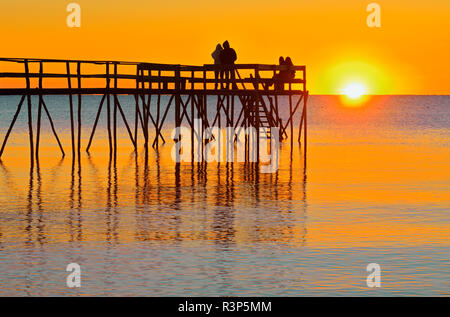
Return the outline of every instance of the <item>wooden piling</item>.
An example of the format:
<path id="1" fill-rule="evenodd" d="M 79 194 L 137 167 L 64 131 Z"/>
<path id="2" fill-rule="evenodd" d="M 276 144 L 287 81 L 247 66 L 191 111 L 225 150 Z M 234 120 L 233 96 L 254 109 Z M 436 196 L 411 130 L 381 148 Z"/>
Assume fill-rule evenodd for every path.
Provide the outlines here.
<path id="1" fill-rule="evenodd" d="M 29 64 L 28 60 L 24 60 L 25 70 L 26 86 L 28 93 L 27 93 L 28 115 L 28 127 L 29 133 L 30 155 L 30 160 L 32 167 L 34 164 L 34 149 L 33 132 L 32 111 L 32 105 L 30 91 L 30 83 L 29 68 Z"/>
<path id="2" fill-rule="evenodd" d="M 117 96 L 115 93 L 113 96 L 114 101 L 113 116 L 113 151 L 114 159 L 116 159 L 117 155 Z M 114 88 L 117 88 L 117 63 L 114 63 Z"/>
<path id="3" fill-rule="evenodd" d="M 8 129 L 3 142 L 0 151 L 0 159 L 1 159 L 10 134 L 20 113 L 21 109 L 25 99 L 25 95 L 23 95 L 20 100 L 19 104 L 18 104 L 16 112 L 10 125 Z"/>
<path id="4" fill-rule="evenodd" d="M 39 152 L 40 138 L 41 124 L 41 120 L 42 108 L 43 98 L 42 94 L 39 94 L 38 109 L 37 123 L 36 142 L 36 161 L 40 160 L 39 159 Z M 39 81 L 39 88 L 42 89 L 43 71 L 43 63 L 41 62 L 40 61 L 39 66 L 40 67 L 39 74 L 40 74 Z"/>
<path id="5" fill-rule="evenodd" d="M 80 157 L 81 151 L 81 146 L 82 120 L 81 115 L 82 117 L 82 96 L 80 92 L 78 95 L 78 115 L 77 113 L 78 121 L 78 138 L 77 149 L 78 157 Z M 81 90 L 81 62 L 77 62 L 77 73 L 78 85 L 78 89 Z"/>
<path id="6" fill-rule="evenodd" d="M 140 66 L 136 65 L 136 93 L 134 94 L 135 102 L 135 120 L 134 133 L 135 147 L 137 151 L 138 141 L 138 135 L 139 115 L 139 100 L 137 92 L 138 92 L 139 86 L 139 67 Z"/>
<path id="7" fill-rule="evenodd" d="M 181 70 L 177 69 L 175 71 L 175 126 L 176 128 L 180 127 L 180 109 L 181 103 L 180 98 L 181 100 L 180 91 L 180 71 Z"/>
<path id="8" fill-rule="evenodd" d="M 121 105 L 119 100 L 117 96 L 115 96 L 115 100 L 117 109 L 118 109 L 125 126 L 129 135 L 129 137 L 135 149 L 136 149 L 137 146 L 132 133 L 129 125 L 124 112 Z"/>
<path id="9" fill-rule="evenodd" d="M 306 163 L 307 151 L 307 106 L 308 92 L 306 92 L 306 94 L 304 98 L 304 157 Z"/>
<path id="10" fill-rule="evenodd" d="M 110 157 L 111 157 L 113 153 L 111 133 L 111 106 L 110 101 L 111 103 L 110 96 L 110 85 L 109 66 L 109 62 L 107 62 L 106 65 L 106 87 L 107 115 L 107 130 L 108 134 L 109 152 Z"/>
<path id="11" fill-rule="evenodd" d="M 65 157 L 65 153 L 59 138 L 56 132 L 56 131 L 52 118 L 44 100 L 42 100 L 42 105 L 45 111 L 50 123 L 52 131 L 57 141 L 59 147 L 62 153 L 62 157 Z"/>
<path id="12" fill-rule="evenodd" d="M 91 146 L 94 135 L 96 131 L 96 130 L 103 106 L 104 102 L 106 98 L 106 94 L 104 94 L 100 102 L 99 106 L 94 123 L 93 128 L 91 132 L 88 144 L 85 151 L 89 153 L 89 150 Z"/>
<path id="13" fill-rule="evenodd" d="M 293 96 L 289 95 L 289 108 L 290 118 L 289 116 L 290 124 L 290 138 L 291 154 L 292 156 L 293 150 L 293 136 L 294 132 L 293 127 L 293 118 L 292 97 Z"/>
<path id="14" fill-rule="evenodd" d="M 72 155 L 72 157 L 75 158 L 75 144 L 74 127 L 74 123 L 73 104 L 73 100 L 71 91 L 72 91 L 71 77 L 70 66 L 70 61 L 66 62 L 67 75 L 68 83 L 69 96 L 70 116 L 71 137 Z"/>

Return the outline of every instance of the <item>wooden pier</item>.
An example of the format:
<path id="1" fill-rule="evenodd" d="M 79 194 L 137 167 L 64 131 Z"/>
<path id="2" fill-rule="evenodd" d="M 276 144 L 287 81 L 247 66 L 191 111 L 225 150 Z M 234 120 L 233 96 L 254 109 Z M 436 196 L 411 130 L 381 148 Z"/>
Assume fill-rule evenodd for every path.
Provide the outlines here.
<path id="1" fill-rule="evenodd" d="M 106 111 L 107 129 L 110 155 L 115 158 L 117 154 L 117 131 L 119 118 L 123 121 L 133 148 L 138 149 L 138 139 L 143 138 L 142 142 L 146 149 L 150 145 L 156 148 L 162 142 L 166 142 L 162 134 L 170 108 L 173 108 L 175 126 L 179 127 L 184 123 L 194 131 L 194 119 L 200 119 L 203 128 L 219 126 L 224 123 L 226 127 L 242 128 L 253 127 L 258 131 L 262 128 L 278 127 L 280 140 L 290 139 L 292 150 L 294 134 L 294 125 L 299 124 L 298 142 L 303 138 L 303 153 L 306 159 L 307 139 L 307 108 L 308 92 L 306 88 L 306 67 L 252 64 L 237 64 L 232 67 L 213 65 L 195 66 L 115 61 L 95 61 L 15 58 L 0 58 L 0 95 L 16 95 L 22 96 L 0 148 L 0 160 L 18 116 L 25 104 L 27 109 L 30 156 L 31 161 L 38 160 L 41 128 L 44 111 L 63 157 L 66 153 L 53 123 L 52 116 L 45 102 L 45 95 L 66 95 L 68 99 L 68 109 L 70 116 L 71 140 L 71 151 L 73 158 L 79 157 L 83 148 L 89 152 L 102 111 Z M 82 126 L 87 122 L 82 122 L 83 100 L 84 95 L 98 95 L 102 96 L 87 144 L 83 145 L 81 136 Z M 119 100 L 118 95 L 134 95 L 134 118 L 127 118 L 123 106 Z M 287 79 L 273 79 L 276 73 L 296 70 L 295 78 Z M 220 79 L 215 76 L 222 72 L 234 72 L 235 80 Z M 287 96 L 289 101 L 288 109 L 279 109 L 280 96 Z M 37 124 L 33 126 L 33 106 L 37 107 Z M 288 118 L 283 121 L 279 112 L 289 110 Z M 301 111 L 299 123 L 294 123 L 294 115 Z M 37 105 L 33 105 L 31 96 L 38 96 Z M 168 96 L 168 102 L 163 104 L 162 95 Z M 211 96 L 215 96 L 214 107 L 209 101 Z M 152 129 L 155 133 L 154 138 L 150 140 Z"/>

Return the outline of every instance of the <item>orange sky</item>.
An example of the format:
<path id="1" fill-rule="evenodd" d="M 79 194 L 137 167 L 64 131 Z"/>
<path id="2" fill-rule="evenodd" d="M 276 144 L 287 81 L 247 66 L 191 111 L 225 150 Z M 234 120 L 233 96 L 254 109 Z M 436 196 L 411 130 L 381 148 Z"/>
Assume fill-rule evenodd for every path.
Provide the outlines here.
<path id="1" fill-rule="evenodd" d="M 78 29 L 69 29 L 66 24 L 66 5 L 72 1 L 36 0 L 9 0 L 0 2 L 0 24 L 1 30 L 0 57 L 26 57 L 123 60 L 189 64 L 212 63 L 210 55 L 218 42 L 227 39 L 238 52 L 238 63 L 276 63 L 280 55 L 290 55 L 295 63 L 307 65 L 308 89 L 314 94 L 338 94 L 347 82 L 362 82 L 370 94 L 450 94 L 450 66 L 448 60 L 450 53 L 450 1 L 446 0 L 377 0 L 381 7 L 381 28 L 373 29 L 366 26 L 366 6 L 373 1 L 351 0 L 340 1 L 330 0 L 302 1 L 298 0 L 130 0 L 126 1 L 108 0 L 77 0 L 82 9 L 82 26 Z"/>

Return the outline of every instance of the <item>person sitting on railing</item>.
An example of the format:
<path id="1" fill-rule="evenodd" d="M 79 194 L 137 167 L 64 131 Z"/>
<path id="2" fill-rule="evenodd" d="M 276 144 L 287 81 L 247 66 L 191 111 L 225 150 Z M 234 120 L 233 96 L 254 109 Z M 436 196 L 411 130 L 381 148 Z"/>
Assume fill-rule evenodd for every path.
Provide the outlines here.
<path id="1" fill-rule="evenodd" d="M 224 50 L 223 49 L 220 43 L 218 44 L 217 45 L 215 51 L 211 54 L 213 59 L 214 59 L 214 63 L 216 66 L 221 65 L 220 57 L 220 53 Z M 223 79 L 224 72 L 219 70 L 215 70 L 215 81 L 216 79 L 215 85 L 215 89 L 219 88 L 218 87 L 218 79 Z"/>
<path id="2" fill-rule="evenodd" d="M 275 90 L 284 90 L 284 82 L 288 82 L 294 79 L 295 77 L 295 70 L 293 69 L 289 69 L 287 70 L 281 70 L 276 74 L 273 77 L 275 85 Z M 279 59 L 279 65 L 282 66 L 286 66 L 290 67 L 294 66 L 290 57 L 286 57 L 286 59 L 285 59 L 281 56 Z"/>
<path id="3" fill-rule="evenodd" d="M 222 44 L 224 49 L 220 52 L 220 59 L 221 65 L 223 65 L 225 69 L 224 70 L 226 82 L 226 88 L 227 90 L 229 86 L 229 82 L 231 79 L 232 85 L 232 89 L 237 89 L 237 86 L 235 82 L 235 76 L 234 63 L 237 59 L 237 55 L 234 49 L 230 47 L 229 43 L 230 42 L 226 41 Z"/>

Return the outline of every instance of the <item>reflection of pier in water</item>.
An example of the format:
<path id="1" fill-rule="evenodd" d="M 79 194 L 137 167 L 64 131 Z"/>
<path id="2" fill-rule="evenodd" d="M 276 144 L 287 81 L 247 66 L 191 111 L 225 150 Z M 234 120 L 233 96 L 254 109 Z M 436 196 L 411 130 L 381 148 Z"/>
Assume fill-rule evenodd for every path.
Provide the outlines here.
<path id="1" fill-rule="evenodd" d="M 4 242 L 12 232 L 24 232 L 23 241 L 30 246 L 59 242 L 103 241 L 112 244 L 130 241 L 164 241 L 171 243 L 186 241 L 212 241 L 224 247 L 229 247 L 236 243 L 248 241 L 259 242 L 281 242 L 303 244 L 306 240 L 306 175 L 298 173 L 299 168 L 288 164 L 273 174 L 260 174 L 258 163 L 212 163 L 169 164 L 160 162 L 161 156 L 159 149 L 152 158 L 132 153 L 121 166 L 111 158 L 104 178 L 97 166 L 95 160 L 90 157 L 77 164 L 62 160 L 52 167 L 50 173 L 42 173 L 39 161 L 30 168 L 22 231 L 12 228 L 0 228 Z M 67 182 L 69 188 L 58 193 L 58 199 L 54 199 L 54 187 Z M 10 174 L 6 179 L 10 186 L 16 181 Z M 7 173 L 8 167 L 2 162 L 3 174 Z M 66 177 L 65 169 L 71 169 Z M 10 188 L 21 188 L 14 185 Z"/>

